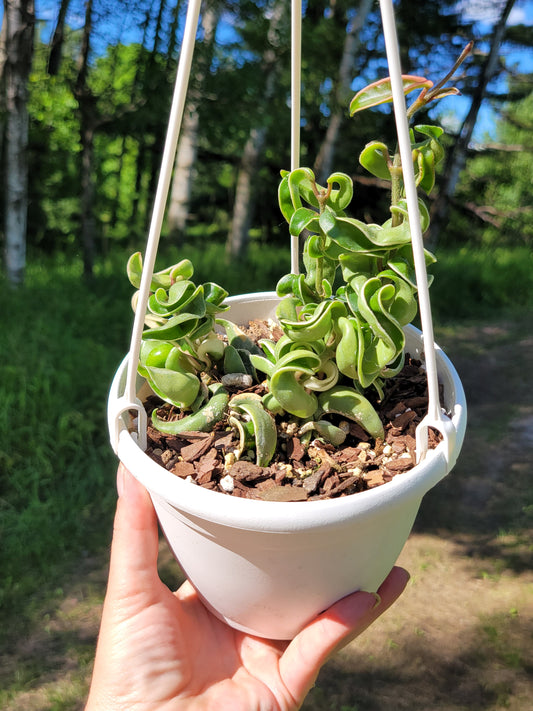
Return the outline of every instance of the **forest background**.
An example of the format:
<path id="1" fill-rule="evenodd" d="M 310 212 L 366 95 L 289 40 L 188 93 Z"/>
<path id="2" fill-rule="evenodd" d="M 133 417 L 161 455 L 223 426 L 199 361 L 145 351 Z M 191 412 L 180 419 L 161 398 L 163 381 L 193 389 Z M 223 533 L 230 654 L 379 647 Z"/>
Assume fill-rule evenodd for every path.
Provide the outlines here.
<path id="1" fill-rule="evenodd" d="M 131 252 L 144 249 L 158 176 L 187 3 L 177 0 L 4 0 L 0 34 L 0 235 L 3 257 L 0 279 L 0 629 L 0 707 L 78 709 L 88 674 L 67 693 L 48 689 L 40 706 L 23 705 L 22 696 L 52 674 L 46 661 L 14 644 L 37 627 L 48 640 L 54 633 L 53 617 L 74 571 L 92 571 L 107 545 L 114 505 L 113 466 L 105 424 L 105 398 L 112 374 L 128 347 L 132 318 L 124 263 Z M 431 298 L 439 333 L 457 345 L 466 333 L 475 333 L 479 345 L 489 332 L 525 339 L 533 303 L 533 130 L 533 5 L 530 0 L 426 0 L 422 3 L 395 1 L 403 71 L 440 81 L 470 39 L 475 44 L 456 81 L 462 96 L 441 100 L 420 122 L 441 122 L 447 131 L 448 155 L 439 172 L 427 242 L 438 258 Z M 289 167 L 290 32 L 288 3 L 280 0 L 204 0 L 190 86 L 159 254 L 160 266 L 187 256 L 193 260 L 199 278 L 217 281 L 234 293 L 270 289 L 289 268 L 288 234 L 277 205 L 278 172 Z M 394 140 L 394 123 L 388 106 L 348 118 L 348 102 L 357 89 L 387 74 L 378 3 L 371 0 L 309 0 L 303 6 L 302 162 L 323 178 L 333 171 L 347 171 L 356 182 L 355 216 L 377 222 L 386 218 L 388 194 L 379 180 L 364 174 L 356 158 L 370 139 Z M 521 500 L 506 510 L 520 535 L 532 528 L 533 502 L 523 491 Z M 61 645 L 89 668 L 93 639 L 75 643 L 61 636 Z M 519 368 L 533 370 L 525 357 Z"/>

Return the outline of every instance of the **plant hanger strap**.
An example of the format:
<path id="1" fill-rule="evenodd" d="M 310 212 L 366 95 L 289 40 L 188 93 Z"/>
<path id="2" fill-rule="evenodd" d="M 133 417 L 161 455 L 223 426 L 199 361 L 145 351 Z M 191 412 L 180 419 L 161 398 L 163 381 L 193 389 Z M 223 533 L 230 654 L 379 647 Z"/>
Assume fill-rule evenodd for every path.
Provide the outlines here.
<path id="1" fill-rule="evenodd" d="M 189 82 L 201 4 L 201 0 L 189 0 L 183 39 L 182 43 L 161 167 L 143 265 L 141 281 L 130 345 L 125 392 L 123 397 L 118 400 L 115 415 L 115 440 L 112 444 L 117 452 L 120 428 L 118 420 L 125 412 L 131 409 L 137 411 L 137 441 L 142 450 L 146 449 L 146 412 L 137 397 L 136 388 L 137 370 L 145 315 L 150 294 L 150 288 L 167 201 Z"/>
<path id="2" fill-rule="evenodd" d="M 418 293 L 428 385 L 428 413 L 417 428 L 416 435 L 417 461 L 421 461 L 426 456 L 428 448 L 428 427 L 435 427 L 443 436 L 446 459 L 449 465 L 456 437 L 456 429 L 452 422 L 442 411 L 440 404 L 433 327 L 419 206 L 413 164 L 411 154 L 411 147 L 402 78 L 399 49 L 392 0 L 380 0 L 380 4 L 388 65 L 390 76 L 397 133 L 408 212 Z"/>
<path id="3" fill-rule="evenodd" d="M 292 0 L 291 7 L 291 172 L 300 167 L 300 138 L 301 116 L 301 59 L 302 25 L 302 0 Z M 291 271 L 294 275 L 299 273 L 299 235 L 291 235 L 290 247 L 291 251 Z"/>

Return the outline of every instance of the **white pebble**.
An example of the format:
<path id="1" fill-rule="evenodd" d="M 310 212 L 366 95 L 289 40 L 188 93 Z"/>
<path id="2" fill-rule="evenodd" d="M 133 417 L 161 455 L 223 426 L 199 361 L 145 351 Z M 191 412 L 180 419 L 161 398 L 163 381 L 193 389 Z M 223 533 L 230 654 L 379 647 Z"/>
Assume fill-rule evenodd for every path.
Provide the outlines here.
<path id="1" fill-rule="evenodd" d="M 234 479 L 229 474 L 225 476 L 220 480 L 220 485 L 223 490 L 224 491 L 228 493 L 232 493 L 234 489 Z"/>

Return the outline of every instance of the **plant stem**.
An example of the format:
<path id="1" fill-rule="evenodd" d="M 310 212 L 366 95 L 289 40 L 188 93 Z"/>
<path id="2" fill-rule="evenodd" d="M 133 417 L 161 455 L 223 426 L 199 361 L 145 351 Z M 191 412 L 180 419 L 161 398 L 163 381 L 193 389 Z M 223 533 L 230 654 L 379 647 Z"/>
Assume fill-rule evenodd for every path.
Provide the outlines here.
<path id="1" fill-rule="evenodd" d="M 315 288 L 317 293 L 320 297 L 324 297 L 323 280 L 323 275 L 324 257 L 317 257 L 315 261 L 316 270 L 315 277 Z M 315 182 L 313 185 L 313 191 L 317 199 L 319 207 L 319 212 L 321 215 L 324 211 L 327 201 L 330 196 L 332 187 L 331 183 L 328 183 L 327 189 L 319 190 Z M 324 235 L 320 233 L 320 248 L 324 249 Z"/>
<path id="2" fill-rule="evenodd" d="M 471 52 L 474 45 L 474 41 L 470 41 L 465 47 L 449 72 L 434 86 L 428 90 L 424 89 L 407 110 L 407 118 L 410 120 L 416 112 L 431 102 L 434 98 L 438 98 L 439 93 L 442 88 L 448 81 L 452 79 L 454 74 Z"/>
<path id="3" fill-rule="evenodd" d="M 391 206 L 398 206 L 401 196 L 402 171 L 400 154 L 398 150 L 396 150 L 392 166 L 390 167 L 391 181 Z M 392 226 L 394 227 L 401 224 L 401 218 L 399 214 L 393 212 L 392 219 Z"/>
<path id="4" fill-rule="evenodd" d="M 433 98 L 448 81 L 451 80 L 456 71 L 472 51 L 474 44 L 471 40 L 465 47 L 451 69 L 446 76 L 427 92 L 427 103 L 433 99 Z"/>

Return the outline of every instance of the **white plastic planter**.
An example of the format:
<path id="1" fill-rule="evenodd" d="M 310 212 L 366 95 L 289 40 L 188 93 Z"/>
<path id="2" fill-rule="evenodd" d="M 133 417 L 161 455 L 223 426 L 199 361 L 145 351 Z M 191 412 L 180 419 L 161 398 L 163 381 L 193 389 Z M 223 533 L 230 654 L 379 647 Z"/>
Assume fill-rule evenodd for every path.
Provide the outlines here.
<path id="1" fill-rule="evenodd" d="M 309 621 L 337 600 L 356 590 L 375 591 L 392 568 L 409 535 L 424 494 L 447 474 L 455 462 L 463 441 L 466 424 L 466 406 L 463 388 L 453 365 L 436 345 L 437 372 L 456 433 L 452 451 L 448 453 L 443 444 L 428 452 L 424 460 L 410 471 L 379 487 L 338 499 L 310 502 L 268 502 L 235 498 L 186 482 L 158 465 L 145 454 L 129 431 L 124 417 L 119 418 L 119 432 L 116 438 L 116 413 L 121 409 L 119 399 L 124 393 L 128 358 L 124 359 L 116 374 L 110 392 L 108 413 L 111 438 L 120 460 L 150 492 L 162 529 L 177 560 L 207 606 L 218 616 L 237 629 L 269 638 L 290 639 Z M 251 319 L 272 317 L 279 300 L 273 291 L 232 297 L 228 318 L 241 325 Z M 421 332 L 409 326 L 406 330 L 407 350 L 414 356 L 423 357 Z"/>

